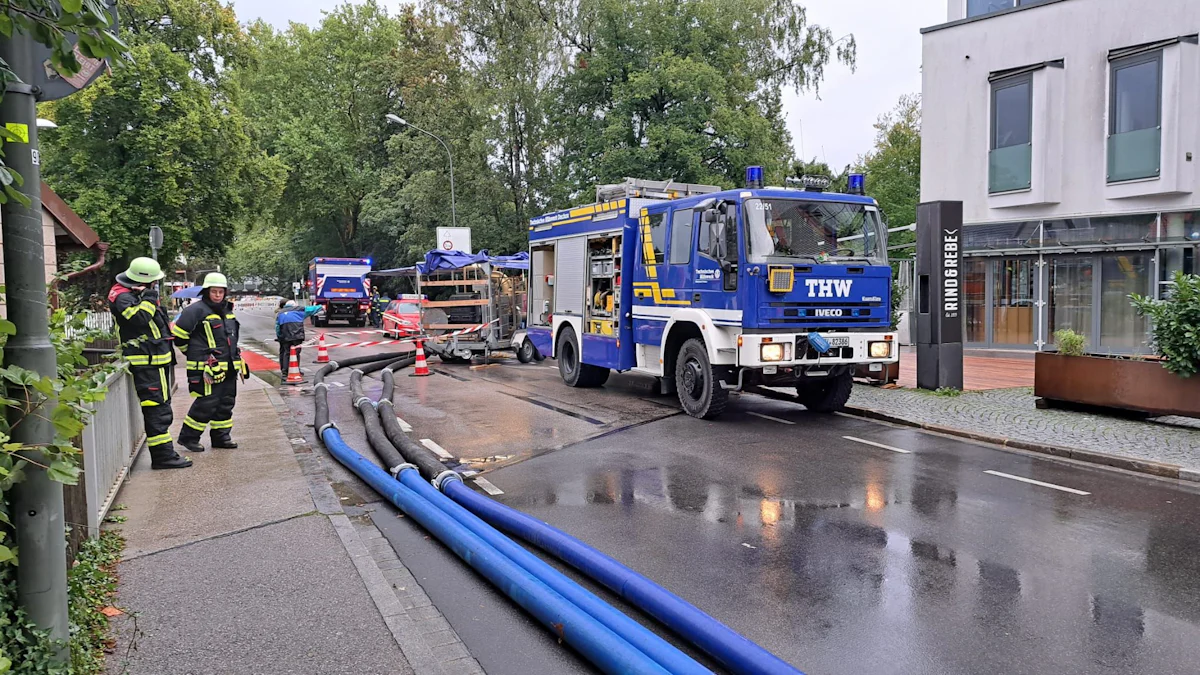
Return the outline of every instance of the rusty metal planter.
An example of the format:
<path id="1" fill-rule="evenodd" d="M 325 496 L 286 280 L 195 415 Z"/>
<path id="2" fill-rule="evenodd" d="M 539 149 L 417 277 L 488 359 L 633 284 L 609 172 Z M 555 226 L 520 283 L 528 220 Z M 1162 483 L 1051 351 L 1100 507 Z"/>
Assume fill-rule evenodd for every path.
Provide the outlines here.
<path id="1" fill-rule="evenodd" d="M 1055 353 L 1037 353 L 1035 357 L 1035 394 L 1051 405 L 1062 403 L 1136 411 L 1156 415 L 1180 415 L 1200 418 L 1200 376 L 1183 378 L 1164 369 L 1161 362 L 1087 356 L 1066 356 Z"/>

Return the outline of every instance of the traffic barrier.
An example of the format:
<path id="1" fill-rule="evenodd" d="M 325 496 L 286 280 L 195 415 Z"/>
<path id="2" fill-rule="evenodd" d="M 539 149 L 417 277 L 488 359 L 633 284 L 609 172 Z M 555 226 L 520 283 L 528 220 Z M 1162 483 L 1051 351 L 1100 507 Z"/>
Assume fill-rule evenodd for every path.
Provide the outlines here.
<path id="1" fill-rule="evenodd" d="M 423 347 L 423 341 L 419 339 L 416 342 L 416 355 L 415 368 L 414 372 L 410 374 L 410 377 L 430 376 L 431 373 L 428 367 L 425 353 Z"/>
<path id="2" fill-rule="evenodd" d="M 289 365 L 289 371 L 286 382 L 289 384 L 299 384 L 303 382 L 303 378 L 300 369 L 298 358 L 297 347 L 294 346 L 290 348 Z"/>
<path id="3" fill-rule="evenodd" d="M 316 363 L 329 363 L 329 357 L 325 339 L 325 333 L 321 332 L 318 337 Z"/>

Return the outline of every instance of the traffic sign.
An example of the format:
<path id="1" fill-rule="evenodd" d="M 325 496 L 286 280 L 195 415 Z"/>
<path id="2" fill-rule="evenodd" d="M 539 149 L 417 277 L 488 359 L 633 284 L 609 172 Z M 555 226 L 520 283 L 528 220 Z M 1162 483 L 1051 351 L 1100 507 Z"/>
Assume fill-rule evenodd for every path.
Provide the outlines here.
<path id="1" fill-rule="evenodd" d="M 437 227 L 437 247 L 443 250 L 456 250 L 469 253 L 472 251 L 471 244 L 471 227 Z"/>
<path id="2" fill-rule="evenodd" d="M 74 75 L 67 77 L 58 72 L 52 65 L 50 48 L 36 41 L 32 41 L 34 63 L 41 67 L 36 68 L 31 84 L 35 89 L 38 102 L 62 99 L 84 88 L 93 82 L 108 69 L 106 60 L 84 56 L 77 43 L 79 38 L 73 33 L 64 33 L 80 66 L 80 70 Z M 118 33 L 116 0 L 104 0 L 105 7 L 111 19 L 108 29 L 114 35 Z"/>

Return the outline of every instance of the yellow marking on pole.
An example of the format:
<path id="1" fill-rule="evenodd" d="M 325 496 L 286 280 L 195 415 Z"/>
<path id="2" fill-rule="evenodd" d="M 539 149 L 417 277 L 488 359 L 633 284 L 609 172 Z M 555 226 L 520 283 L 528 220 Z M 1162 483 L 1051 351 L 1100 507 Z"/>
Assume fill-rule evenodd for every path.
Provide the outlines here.
<path id="1" fill-rule="evenodd" d="M 20 143 L 29 143 L 29 130 L 27 124 L 9 122 L 5 125 L 7 131 L 18 138 Z"/>

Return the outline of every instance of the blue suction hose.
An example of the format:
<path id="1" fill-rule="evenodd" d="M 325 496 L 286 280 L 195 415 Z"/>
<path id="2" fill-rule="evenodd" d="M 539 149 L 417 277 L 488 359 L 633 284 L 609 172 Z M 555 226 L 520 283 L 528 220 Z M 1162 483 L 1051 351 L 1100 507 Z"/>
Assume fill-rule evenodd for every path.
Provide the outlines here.
<path id="1" fill-rule="evenodd" d="M 315 425 L 319 435 L 332 456 L 437 538 L 480 574 L 603 672 L 613 674 L 640 673 L 668 675 L 665 669 L 497 551 L 490 545 L 347 445 L 336 426 L 329 421 L 327 391 L 323 378 L 337 367 L 334 362 L 322 368 L 315 377 Z"/>

